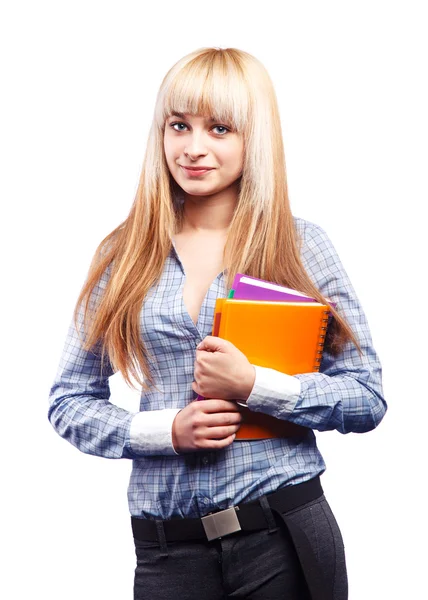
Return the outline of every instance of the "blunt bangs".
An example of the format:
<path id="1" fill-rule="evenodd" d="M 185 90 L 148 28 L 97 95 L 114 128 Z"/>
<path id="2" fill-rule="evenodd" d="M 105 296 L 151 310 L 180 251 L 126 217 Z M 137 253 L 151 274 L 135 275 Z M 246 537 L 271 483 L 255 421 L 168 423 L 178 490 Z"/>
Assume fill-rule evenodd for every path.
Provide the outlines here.
<path id="1" fill-rule="evenodd" d="M 243 68 L 233 57 L 223 53 L 217 52 L 199 56 L 183 66 L 178 63 L 170 71 L 165 79 L 161 88 L 155 118 L 159 127 L 163 129 L 167 118 L 174 112 L 196 115 L 206 115 L 229 126 L 237 132 L 243 132 L 250 122 L 250 90 L 245 78 Z"/>

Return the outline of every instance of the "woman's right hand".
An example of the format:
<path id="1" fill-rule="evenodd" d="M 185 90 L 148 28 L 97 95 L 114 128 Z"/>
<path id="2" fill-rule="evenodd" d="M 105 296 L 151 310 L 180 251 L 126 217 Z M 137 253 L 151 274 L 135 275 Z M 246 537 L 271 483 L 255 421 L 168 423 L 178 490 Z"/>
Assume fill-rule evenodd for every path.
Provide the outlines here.
<path id="1" fill-rule="evenodd" d="M 234 441 L 236 433 L 240 426 L 242 418 L 239 407 L 234 401 L 218 399 L 209 399 L 205 400 L 195 401 L 190 403 L 176 415 L 172 427 L 172 443 L 177 453 L 190 452 L 201 450 L 215 450 L 225 448 Z"/>

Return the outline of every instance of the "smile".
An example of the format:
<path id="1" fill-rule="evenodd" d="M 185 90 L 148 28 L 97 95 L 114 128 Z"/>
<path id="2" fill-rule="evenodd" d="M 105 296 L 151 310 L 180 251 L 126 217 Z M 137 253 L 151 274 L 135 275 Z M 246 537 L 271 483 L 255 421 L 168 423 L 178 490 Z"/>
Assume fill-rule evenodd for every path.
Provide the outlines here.
<path id="1" fill-rule="evenodd" d="M 211 168 L 191 168 L 180 165 L 180 166 L 186 174 L 192 177 L 199 177 L 215 169 Z"/>

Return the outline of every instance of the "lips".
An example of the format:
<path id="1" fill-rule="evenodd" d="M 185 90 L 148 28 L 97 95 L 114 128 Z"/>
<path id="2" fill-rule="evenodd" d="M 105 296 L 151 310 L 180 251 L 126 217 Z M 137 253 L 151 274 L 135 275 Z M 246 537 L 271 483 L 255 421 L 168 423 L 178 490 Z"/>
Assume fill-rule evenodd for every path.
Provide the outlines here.
<path id="1" fill-rule="evenodd" d="M 197 175 L 198 176 L 213 170 L 213 169 L 214 168 L 201 166 L 197 167 L 188 167 L 181 165 L 179 165 L 183 170 L 186 173 L 193 176 Z"/>
<path id="2" fill-rule="evenodd" d="M 180 165 L 181 167 L 186 169 L 189 170 L 199 171 L 200 170 L 212 170 L 213 168 L 206 166 L 208 167 L 203 166 L 193 167 L 182 165 Z"/>

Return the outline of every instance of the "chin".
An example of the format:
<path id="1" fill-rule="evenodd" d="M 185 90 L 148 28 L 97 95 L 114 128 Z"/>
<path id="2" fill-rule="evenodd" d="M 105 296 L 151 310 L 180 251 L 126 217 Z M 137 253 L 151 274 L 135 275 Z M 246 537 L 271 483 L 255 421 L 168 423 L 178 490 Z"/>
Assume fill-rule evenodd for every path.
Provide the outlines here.
<path id="1" fill-rule="evenodd" d="M 191 186 L 188 182 L 184 182 L 179 184 L 185 193 L 192 195 L 202 195 L 211 194 L 220 190 L 216 187 L 205 185 L 201 182 L 196 182 Z"/>
<path id="2" fill-rule="evenodd" d="M 185 194 L 189 196 L 208 196 L 213 195 L 219 191 L 220 190 L 184 190 Z"/>

